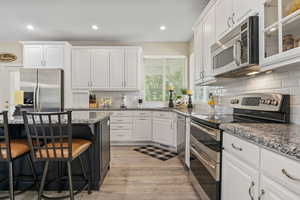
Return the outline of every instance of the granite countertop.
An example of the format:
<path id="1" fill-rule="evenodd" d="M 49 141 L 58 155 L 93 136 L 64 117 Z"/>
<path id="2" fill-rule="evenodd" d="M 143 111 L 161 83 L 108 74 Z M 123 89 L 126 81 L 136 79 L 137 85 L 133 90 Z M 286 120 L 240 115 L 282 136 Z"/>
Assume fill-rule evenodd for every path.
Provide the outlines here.
<path id="1" fill-rule="evenodd" d="M 169 112 L 173 112 L 189 117 L 194 111 L 195 113 L 195 109 L 181 108 L 177 108 L 159 107 L 129 107 L 125 108 L 115 107 L 110 107 L 106 108 L 73 108 L 69 110 L 78 111 L 158 111 Z"/>
<path id="2" fill-rule="evenodd" d="M 75 124 L 86 124 L 88 125 L 97 123 L 110 116 L 110 112 L 104 112 L 86 111 L 73 111 L 72 114 L 72 123 Z M 9 118 L 9 124 L 22 124 L 24 123 L 23 118 L 22 116 L 17 116 Z M 1 117 L 0 120 L 0 124 L 3 123 L 3 119 Z M 61 122 L 66 122 L 66 118 L 65 118 L 61 120 L 63 121 Z M 56 119 L 52 118 L 53 122 L 58 119 Z"/>
<path id="3" fill-rule="evenodd" d="M 260 146 L 279 153 L 286 156 L 296 160 L 300 162 L 300 126 L 293 124 L 281 124 L 251 123 L 224 123 L 219 127 L 227 133 L 237 136 L 241 138 L 259 145 Z"/>

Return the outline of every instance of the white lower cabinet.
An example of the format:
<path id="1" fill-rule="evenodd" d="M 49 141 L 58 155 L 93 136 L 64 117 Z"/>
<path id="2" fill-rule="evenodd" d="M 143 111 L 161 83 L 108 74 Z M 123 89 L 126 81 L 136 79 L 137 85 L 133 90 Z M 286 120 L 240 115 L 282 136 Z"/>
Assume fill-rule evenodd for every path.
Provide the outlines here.
<path id="1" fill-rule="evenodd" d="M 262 174 L 260 185 L 261 183 L 261 188 L 259 194 L 260 197 L 259 200 L 299 200 L 300 198 L 300 197 L 295 194 L 284 187 L 278 184 L 269 178 L 263 175 Z"/>
<path id="2" fill-rule="evenodd" d="M 174 146 L 174 138 L 173 127 L 173 123 L 171 119 L 154 119 L 153 122 L 153 141 L 159 143 L 170 146 Z"/>
<path id="3" fill-rule="evenodd" d="M 226 152 L 223 153 L 222 177 L 222 200 L 248 200 L 257 199 L 257 192 L 259 177 L 259 171 L 254 169 L 250 167 L 246 164 L 240 161 L 233 156 Z"/>
<path id="4" fill-rule="evenodd" d="M 153 142 L 168 146 L 170 147 L 177 148 L 177 138 L 176 115 L 171 112 L 162 112 L 140 111 L 114 111 L 111 117 L 111 142 L 118 144 L 123 144 L 143 142 Z"/>
<path id="5" fill-rule="evenodd" d="M 152 122 L 151 118 L 135 118 L 133 124 L 133 129 L 132 140 L 137 141 L 151 141 L 152 137 Z"/>
<path id="6" fill-rule="evenodd" d="M 225 133 L 224 134 L 223 154 L 222 167 L 222 200 L 300 200 L 300 177 L 299 173 L 300 167 L 300 163 L 278 154 L 259 147 L 243 140 Z M 257 162 L 252 160 L 260 160 L 257 166 Z M 235 147 L 238 143 L 239 148 Z M 256 148 L 260 148 L 258 152 Z M 230 146 L 234 147 L 231 150 Z"/>

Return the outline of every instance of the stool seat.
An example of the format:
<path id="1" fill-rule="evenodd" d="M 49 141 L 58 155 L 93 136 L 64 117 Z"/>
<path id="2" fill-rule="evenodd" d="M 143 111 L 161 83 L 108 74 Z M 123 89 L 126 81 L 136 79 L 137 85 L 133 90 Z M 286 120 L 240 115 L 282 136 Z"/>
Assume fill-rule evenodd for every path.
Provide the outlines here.
<path id="1" fill-rule="evenodd" d="M 62 142 L 56 142 L 52 143 L 50 142 L 46 145 L 48 149 L 48 153 L 47 155 L 47 150 L 44 148 L 39 151 L 36 151 L 36 154 L 37 158 L 68 158 L 69 154 L 68 146 L 68 142 L 69 141 L 65 140 L 61 143 Z M 73 159 L 77 157 L 82 153 L 86 151 L 91 145 L 92 144 L 91 141 L 83 139 L 72 139 L 72 157 Z M 60 149 L 62 145 L 63 149 Z M 55 151 L 54 149 L 53 147 L 55 147 Z"/>
<path id="2" fill-rule="evenodd" d="M 11 155 L 12 158 L 14 159 L 30 151 L 30 148 L 27 140 L 25 139 L 15 139 L 10 141 Z M 5 142 L 0 142 L 0 144 L 1 154 L 2 154 L 4 159 L 7 159 L 7 151 L 6 149 L 7 147 Z"/>

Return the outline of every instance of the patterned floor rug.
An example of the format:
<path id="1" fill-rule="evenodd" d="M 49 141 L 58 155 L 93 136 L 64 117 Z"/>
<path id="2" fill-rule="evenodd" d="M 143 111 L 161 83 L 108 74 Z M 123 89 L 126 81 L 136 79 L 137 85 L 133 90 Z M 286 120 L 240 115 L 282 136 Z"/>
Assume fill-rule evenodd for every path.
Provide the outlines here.
<path id="1" fill-rule="evenodd" d="M 176 152 L 174 152 L 164 149 L 151 145 L 145 145 L 147 146 L 143 146 L 135 148 L 134 151 L 135 151 L 151 156 L 151 157 L 159 159 L 159 160 L 166 161 L 178 155 Z"/>

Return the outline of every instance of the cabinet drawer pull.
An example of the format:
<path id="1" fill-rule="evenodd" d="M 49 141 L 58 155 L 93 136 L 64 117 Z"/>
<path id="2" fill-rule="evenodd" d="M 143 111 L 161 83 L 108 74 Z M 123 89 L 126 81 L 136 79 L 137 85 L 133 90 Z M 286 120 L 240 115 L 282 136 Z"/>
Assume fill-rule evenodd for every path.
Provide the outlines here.
<path id="1" fill-rule="evenodd" d="M 265 191 L 266 190 L 262 189 L 260 194 L 258 198 L 258 200 L 261 200 L 265 193 Z"/>
<path id="2" fill-rule="evenodd" d="M 235 146 L 232 142 L 232 148 L 236 149 L 234 150 L 242 151 L 243 149 L 239 147 Z"/>
<path id="3" fill-rule="evenodd" d="M 255 185 L 256 184 L 252 181 L 248 191 L 249 195 L 251 199 L 251 200 L 255 200 L 254 199 L 253 191 L 252 191 Z"/>
<path id="4" fill-rule="evenodd" d="M 291 175 L 284 169 L 281 170 L 284 175 L 290 179 L 294 181 L 300 182 L 300 179 L 298 178 L 296 178 Z"/>

